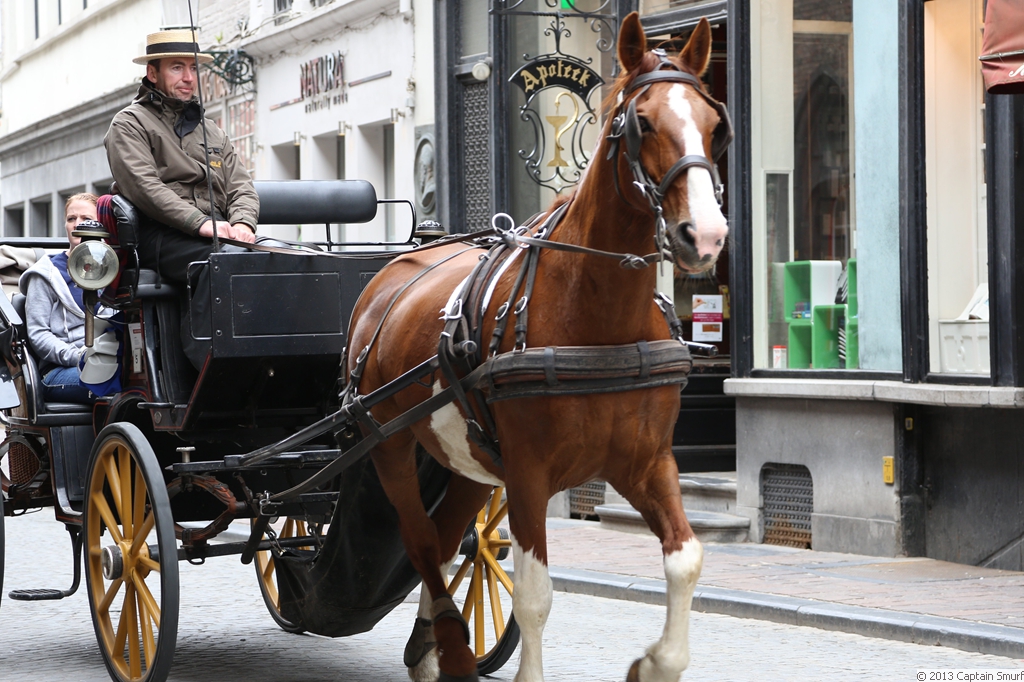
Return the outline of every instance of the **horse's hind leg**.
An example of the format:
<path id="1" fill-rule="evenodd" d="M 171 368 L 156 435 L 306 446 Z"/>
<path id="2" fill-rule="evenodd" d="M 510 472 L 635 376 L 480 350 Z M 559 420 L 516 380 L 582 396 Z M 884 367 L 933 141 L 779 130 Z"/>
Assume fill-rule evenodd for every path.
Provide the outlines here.
<path id="1" fill-rule="evenodd" d="M 703 548 L 691 529 L 683 511 L 678 479 L 678 470 L 671 452 L 659 456 L 642 479 L 635 481 L 612 481 L 613 485 L 641 514 L 662 543 L 666 579 L 667 617 L 662 637 L 648 649 L 644 657 L 633 662 L 627 677 L 627 682 L 677 682 L 689 663 L 689 625 L 692 597 L 702 568 Z"/>
<path id="2" fill-rule="evenodd" d="M 491 485 L 477 483 L 453 473 L 444 497 L 432 516 L 439 537 L 441 556 L 448 557 L 440 567 L 441 576 L 445 576 L 455 560 L 465 532 L 471 520 L 485 504 L 492 489 Z M 438 658 L 431 617 L 432 606 L 434 598 L 425 583 L 421 588 L 418 616 L 406 648 L 404 660 L 411 679 L 415 682 L 437 682 L 439 674 Z"/>
<path id="3" fill-rule="evenodd" d="M 440 569 L 442 560 L 441 545 L 437 527 L 427 514 L 422 502 L 414 453 L 414 441 L 411 434 L 399 434 L 376 448 L 372 456 L 382 487 L 398 514 L 401 537 L 411 562 L 422 578 L 424 586 L 434 598 L 430 608 L 440 655 L 439 664 L 442 680 L 476 680 L 476 660 L 468 646 L 468 630 L 459 613 L 451 608 Z"/>

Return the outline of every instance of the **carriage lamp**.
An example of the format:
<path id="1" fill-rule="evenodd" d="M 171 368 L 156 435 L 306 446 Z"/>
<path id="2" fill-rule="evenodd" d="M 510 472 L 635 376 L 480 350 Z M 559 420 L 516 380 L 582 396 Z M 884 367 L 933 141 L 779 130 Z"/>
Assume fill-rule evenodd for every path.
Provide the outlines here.
<path id="1" fill-rule="evenodd" d="M 98 300 L 97 291 L 111 284 L 117 276 L 119 269 L 119 259 L 111 246 L 102 240 L 111 236 L 104 226 L 97 221 L 88 220 L 78 224 L 72 235 L 81 238 L 81 242 L 71 250 L 68 259 L 68 272 L 74 282 L 83 289 L 83 301 L 85 305 L 85 347 L 92 347 L 94 338 L 94 315 L 93 310 Z"/>
<path id="2" fill-rule="evenodd" d="M 82 221 L 71 234 L 82 239 L 81 243 L 73 248 L 68 259 L 68 270 L 71 277 L 83 290 L 94 291 L 104 288 L 113 282 L 117 275 L 119 267 L 118 257 L 111 246 L 101 240 L 111 236 L 98 221 Z"/>

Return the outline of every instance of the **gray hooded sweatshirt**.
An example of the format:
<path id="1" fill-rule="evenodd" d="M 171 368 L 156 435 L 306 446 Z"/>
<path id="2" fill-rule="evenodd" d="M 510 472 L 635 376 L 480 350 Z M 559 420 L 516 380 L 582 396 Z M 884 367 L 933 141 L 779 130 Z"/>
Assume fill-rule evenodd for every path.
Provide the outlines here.
<path id="1" fill-rule="evenodd" d="M 60 272 L 49 257 L 43 257 L 23 273 L 19 281 L 19 288 L 26 296 L 26 322 L 30 346 L 40 365 L 40 372 L 44 374 L 57 366 L 76 366 L 84 352 L 85 314 L 74 299 L 68 286 Z"/>

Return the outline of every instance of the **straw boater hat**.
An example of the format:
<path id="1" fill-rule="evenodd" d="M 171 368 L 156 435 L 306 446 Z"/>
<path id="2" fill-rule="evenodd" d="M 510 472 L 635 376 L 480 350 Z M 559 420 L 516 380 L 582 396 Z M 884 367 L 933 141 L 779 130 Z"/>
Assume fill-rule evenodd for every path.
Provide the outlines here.
<path id="1" fill-rule="evenodd" d="M 186 29 L 165 29 L 147 36 L 146 54 L 132 60 L 135 64 L 146 65 L 150 60 L 178 57 L 194 57 L 198 48 L 194 30 Z M 201 64 L 213 61 L 213 56 L 199 51 L 197 61 Z"/>

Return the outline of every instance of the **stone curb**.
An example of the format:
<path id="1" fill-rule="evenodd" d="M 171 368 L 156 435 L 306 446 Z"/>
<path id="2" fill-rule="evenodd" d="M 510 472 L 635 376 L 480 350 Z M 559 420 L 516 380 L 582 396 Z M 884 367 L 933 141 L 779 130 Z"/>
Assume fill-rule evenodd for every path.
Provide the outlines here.
<path id="1" fill-rule="evenodd" d="M 1018 658 L 1024 657 L 1024 629 L 932 616 L 707 586 L 698 585 L 693 596 L 693 610 L 843 632 L 866 636 L 927 645 L 940 645 L 962 650 Z M 556 591 L 661 605 L 665 605 L 665 581 L 583 570 L 551 568 L 550 575 Z"/>

